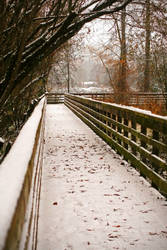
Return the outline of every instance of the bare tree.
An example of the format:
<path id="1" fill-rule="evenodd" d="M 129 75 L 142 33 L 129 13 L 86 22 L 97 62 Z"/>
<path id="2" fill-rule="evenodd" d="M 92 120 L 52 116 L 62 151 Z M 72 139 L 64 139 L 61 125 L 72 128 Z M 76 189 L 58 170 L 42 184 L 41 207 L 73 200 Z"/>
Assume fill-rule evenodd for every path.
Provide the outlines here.
<path id="1" fill-rule="evenodd" d="M 83 26 L 85 23 L 89 22 L 98 17 L 119 11 L 133 0 L 125 0 L 121 1 L 117 0 L 104 0 L 106 1 L 92 0 L 88 1 L 82 0 L 57 0 L 53 1 L 49 0 L 32 0 L 26 1 L 6 0 L 2 0 L 0 6 L 1 11 L 0 15 L 1 25 L 0 45 L 1 49 L 0 60 L 1 73 L 0 88 L 0 106 L 2 107 L 10 97 L 17 95 L 26 86 L 29 81 L 29 75 L 33 73 L 37 75 L 40 68 L 40 64 L 50 55 L 69 39 L 75 35 Z"/>
<path id="2" fill-rule="evenodd" d="M 145 23 L 145 33 L 146 31 L 145 40 L 145 63 L 144 80 L 144 92 L 145 92 L 149 91 L 150 87 L 150 56 L 150 48 L 151 32 L 151 27 L 150 21 L 151 23 L 150 16 L 150 0 L 146 0 L 145 3 L 146 12 Z"/>

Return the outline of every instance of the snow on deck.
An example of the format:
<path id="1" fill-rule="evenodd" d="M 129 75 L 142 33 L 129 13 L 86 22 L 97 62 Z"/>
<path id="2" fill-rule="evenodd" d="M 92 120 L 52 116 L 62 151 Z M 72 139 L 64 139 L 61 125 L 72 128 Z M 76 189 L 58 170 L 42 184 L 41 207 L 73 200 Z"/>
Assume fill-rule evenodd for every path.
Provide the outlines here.
<path id="1" fill-rule="evenodd" d="M 63 104 L 47 106 L 45 149 L 41 198 L 39 218 L 39 226 L 37 250 L 87 250 L 138 249 L 157 250 L 167 249 L 167 203 L 163 197 L 156 191 L 131 167 L 124 161 L 104 142 L 97 136 Z"/>

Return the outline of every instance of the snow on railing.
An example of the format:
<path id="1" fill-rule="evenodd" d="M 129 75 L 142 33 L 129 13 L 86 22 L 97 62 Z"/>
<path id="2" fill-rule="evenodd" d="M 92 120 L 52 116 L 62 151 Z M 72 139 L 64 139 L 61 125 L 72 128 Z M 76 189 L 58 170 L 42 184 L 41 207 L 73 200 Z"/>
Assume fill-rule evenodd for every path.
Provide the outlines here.
<path id="1" fill-rule="evenodd" d="M 136 168 L 140 171 L 141 175 L 148 179 L 154 187 L 160 191 L 163 195 L 167 196 L 167 117 L 164 117 L 152 114 L 150 111 L 146 111 L 136 108 L 125 106 L 123 105 L 111 104 L 93 100 L 87 98 L 71 95 L 65 95 L 65 104 L 101 137 L 116 151 L 120 154 Z"/>
<path id="2" fill-rule="evenodd" d="M 28 244 L 27 239 L 31 236 L 29 231 L 33 223 L 37 223 L 38 196 L 40 191 L 41 168 L 43 145 L 44 126 L 45 106 L 45 98 L 43 98 L 33 112 L 31 116 L 23 127 L 20 133 L 10 151 L 0 166 L 0 237 L 0 250 L 9 249 L 16 250 L 14 249 L 19 249 L 23 230 L 24 222 L 27 221 L 27 226 L 24 227 L 25 236 L 22 240 L 22 244 Z M 28 206 L 30 213 L 26 211 Z M 31 238 L 35 238 L 34 234 Z M 32 205 L 34 211 L 32 212 Z"/>

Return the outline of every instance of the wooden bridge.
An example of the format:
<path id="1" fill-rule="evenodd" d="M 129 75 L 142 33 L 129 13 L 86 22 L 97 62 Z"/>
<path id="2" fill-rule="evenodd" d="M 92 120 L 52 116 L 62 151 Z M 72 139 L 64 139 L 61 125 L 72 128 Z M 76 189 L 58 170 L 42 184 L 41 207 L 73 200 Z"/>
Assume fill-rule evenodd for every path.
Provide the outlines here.
<path id="1" fill-rule="evenodd" d="M 16 143 L 0 167 L 0 223 L 1 227 L 0 238 L 0 249 L 36 249 L 41 250 L 48 249 L 76 249 L 97 249 L 143 249 L 166 249 L 167 243 L 167 203 L 165 199 L 167 195 L 167 119 L 150 113 L 114 104 L 109 104 L 83 97 L 67 94 L 64 98 L 64 104 L 54 105 L 46 105 L 46 99 L 42 100 L 19 135 Z M 97 135 L 92 132 L 84 123 L 88 125 Z M 85 122 L 80 121 L 77 116 Z M 34 127 L 32 134 L 32 123 Z M 25 147 L 21 146 L 26 143 Z M 46 131 L 44 136 L 45 127 Z"/>

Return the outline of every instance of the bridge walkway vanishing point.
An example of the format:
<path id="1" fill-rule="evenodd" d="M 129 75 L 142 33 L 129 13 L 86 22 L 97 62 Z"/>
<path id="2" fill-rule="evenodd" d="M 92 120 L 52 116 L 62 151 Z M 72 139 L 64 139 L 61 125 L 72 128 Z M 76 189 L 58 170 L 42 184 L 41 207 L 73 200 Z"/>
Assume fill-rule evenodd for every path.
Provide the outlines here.
<path id="1" fill-rule="evenodd" d="M 131 167 L 118 155 L 88 127 L 63 104 L 47 105 L 46 116 L 46 130 L 42 185 L 39 215 L 38 234 L 37 250 L 100 250 L 125 249 L 156 250 L 167 249 L 167 203 L 163 197 L 154 189 Z"/>

